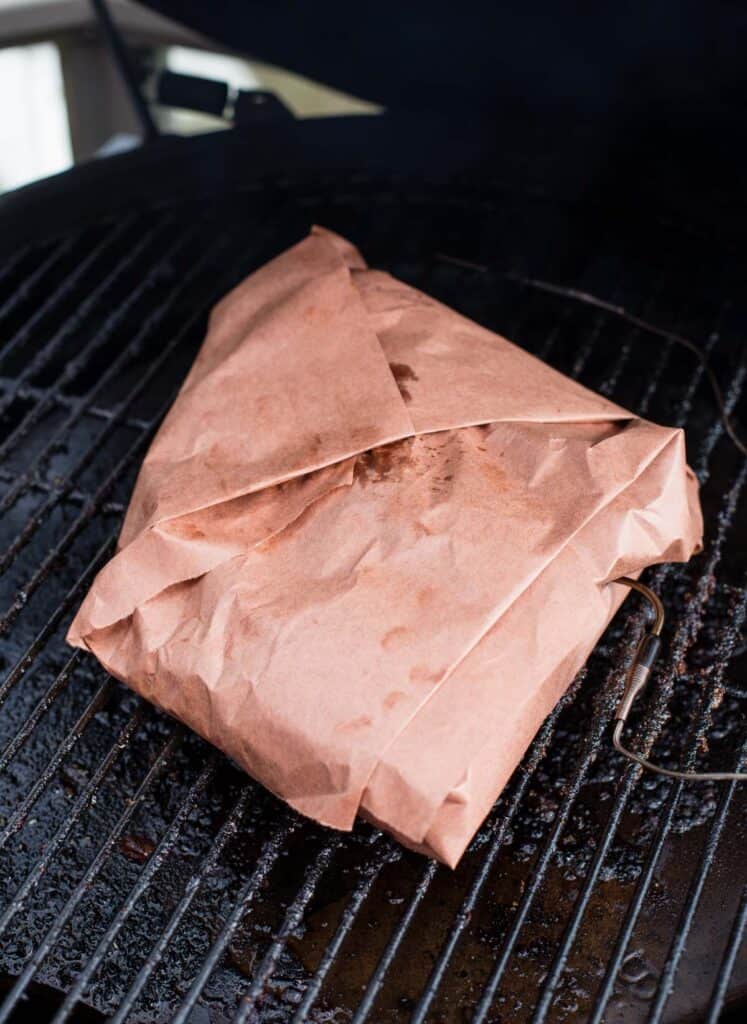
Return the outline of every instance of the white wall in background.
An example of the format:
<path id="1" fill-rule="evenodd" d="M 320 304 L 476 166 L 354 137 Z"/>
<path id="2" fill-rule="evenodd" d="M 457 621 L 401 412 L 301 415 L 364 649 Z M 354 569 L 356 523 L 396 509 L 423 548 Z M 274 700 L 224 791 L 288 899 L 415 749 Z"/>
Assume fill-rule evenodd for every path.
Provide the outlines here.
<path id="1" fill-rule="evenodd" d="M 50 42 L 0 49 L 0 96 L 2 100 L 0 114 L 0 192 L 65 169 L 73 162 L 58 48 Z"/>
<path id="2" fill-rule="evenodd" d="M 54 41 L 0 48 L 0 193 L 65 169 L 73 163 L 73 157 L 59 51 Z M 221 80 L 239 89 L 265 88 L 275 92 L 298 117 L 378 113 L 381 108 L 279 68 L 229 55 L 178 45 L 163 47 L 163 62 L 172 70 Z M 187 111 L 155 108 L 162 129 L 182 134 L 187 134 L 229 127 L 223 120 Z M 121 125 L 112 122 L 111 133 L 115 138 L 106 151 L 112 152 L 120 140 Z M 101 88 L 93 67 L 90 89 Z M 7 0 L 0 0 L 0 15 L 7 4 Z"/>

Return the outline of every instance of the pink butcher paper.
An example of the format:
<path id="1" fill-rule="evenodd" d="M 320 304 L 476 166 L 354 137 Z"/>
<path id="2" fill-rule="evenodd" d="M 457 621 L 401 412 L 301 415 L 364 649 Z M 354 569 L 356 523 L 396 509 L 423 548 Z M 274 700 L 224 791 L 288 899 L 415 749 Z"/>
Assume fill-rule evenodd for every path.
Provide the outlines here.
<path id="1" fill-rule="evenodd" d="M 700 545 L 702 525 L 695 477 L 686 464 L 683 431 L 646 422 L 563 376 L 502 338 L 383 272 L 370 270 L 350 242 L 317 228 L 306 239 L 248 277 L 212 310 L 207 337 L 142 466 L 115 555 L 99 574 L 69 630 L 68 642 L 92 651 L 109 672 L 208 739 L 299 812 L 337 829 L 350 829 L 359 813 L 411 846 L 455 866 L 543 720 L 573 679 L 628 591 L 613 579 L 659 561 L 686 560 Z"/>

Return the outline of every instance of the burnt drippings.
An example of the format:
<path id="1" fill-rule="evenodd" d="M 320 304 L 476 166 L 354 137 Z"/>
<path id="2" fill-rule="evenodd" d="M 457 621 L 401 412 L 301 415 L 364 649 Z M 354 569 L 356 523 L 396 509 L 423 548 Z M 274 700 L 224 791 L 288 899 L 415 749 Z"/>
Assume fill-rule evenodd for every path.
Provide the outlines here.
<path id="1" fill-rule="evenodd" d="M 408 438 L 401 441 L 371 449 L 358 456 L 355 468 L 355 479 L 363 484 L 383 482 L 397 483 L 402 480 L 407 470 L 413 463 L 413 438 Z"/>
<path id="2" fill-rule="evenodd" d="M 405 402 L 411 402 L 412 396 L 407 386 L 407 382 L 417 382 L 419 378 L 413 370 L 408 364 L 400 363 L 390 363 L 390 368 L 400 391 L 402 397 Z"/>
<path id="3" fill-rule="evenodd" d="M 119 850 L 122 855 L 132 862 L 139 864 L 144 864 L 150 857 L 155 849 L 155 843 L 145 835 L 133 833 L 123 835 L 119 843 Z"/>

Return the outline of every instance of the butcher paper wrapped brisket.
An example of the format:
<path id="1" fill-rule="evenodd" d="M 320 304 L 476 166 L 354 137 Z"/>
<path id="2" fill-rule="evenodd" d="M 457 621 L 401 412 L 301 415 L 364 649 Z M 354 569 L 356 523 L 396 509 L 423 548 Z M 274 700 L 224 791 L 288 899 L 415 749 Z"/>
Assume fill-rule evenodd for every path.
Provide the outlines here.
<path id="1" fill-rule="evenodd" d="M 330 826 L 348 830 L 360 813 L 414 847 L 455 865 L 544 718 L 563 693 L 628 591 L 613 580 L 656 562 L 687 559 L 699 546 L 702 528 L 695 477 L 686 465 L 682 431 L 648 423 L 565 377 L 503 339 L 383 272 L 368 269 L 355 248 L 336 235 L 320 229 L 243 281 L 213 309 L 203 347 L 143 463 L 114 558 L 100 572 L 70 629 L 68 641 L 92 651 L 109 672 L 207 738 L 298 811 Z"/>

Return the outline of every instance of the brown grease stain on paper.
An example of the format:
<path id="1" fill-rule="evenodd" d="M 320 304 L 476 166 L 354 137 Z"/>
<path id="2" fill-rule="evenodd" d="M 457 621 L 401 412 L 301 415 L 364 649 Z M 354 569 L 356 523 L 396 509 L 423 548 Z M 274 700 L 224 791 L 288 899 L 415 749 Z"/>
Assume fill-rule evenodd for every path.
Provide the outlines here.
<path id="1" fill-rule="evenodd" d="M 352 732 L 360 729 L 369 727 L 372 723 L 372 720 L 370 716 L 365 714 L 341 724 L 336 728 L 341 732 Z"/>
<path id="2" fill-rule="evenodd" d="M 411 631 L 405 627 L 394 627 L 386 632 L 383 637 L 381 642 L 384 649 L 390 649 L 399 645 L 407 639 Z"/>
<path id="3" fill-rule="evenodd" d="M 412 438 L 403 440 L 369 450 L 359 455 L 356 462 L 355 473 L 356 478 L 364 485 L 369 482 L 376 483 L 385 481 L 395 483 L 401 481 L 407 468 L 412 464 Z"/>
<path id="4" fill-rule="evenodd" d="M 412 396 L 405 382 L 415 382 L 419 379 L 417 375 L 409 365 L 402 363 L 390 363 L 390 369 L 394 377 L 402 397 L 405 402 L 411 402 Z"/>
<path id="5" fill-rule="evenodd" d="M 420 683 L 437 683 L 443 678 L 446 672 L 445 668 L 436 669 L 435 671 L 426 666 L 420 665 L 416 665 L 409 671 L 409 677 L 413 682 Z"/>
<path id="6" fill-rule="evenodd" d="M 164 529 L 172 535 L 187 540 L 202 540 L 206 538 L 206 534 L 202 529 L 185 517 L 184 519 L 177 519 L 166 523 Z"/>

